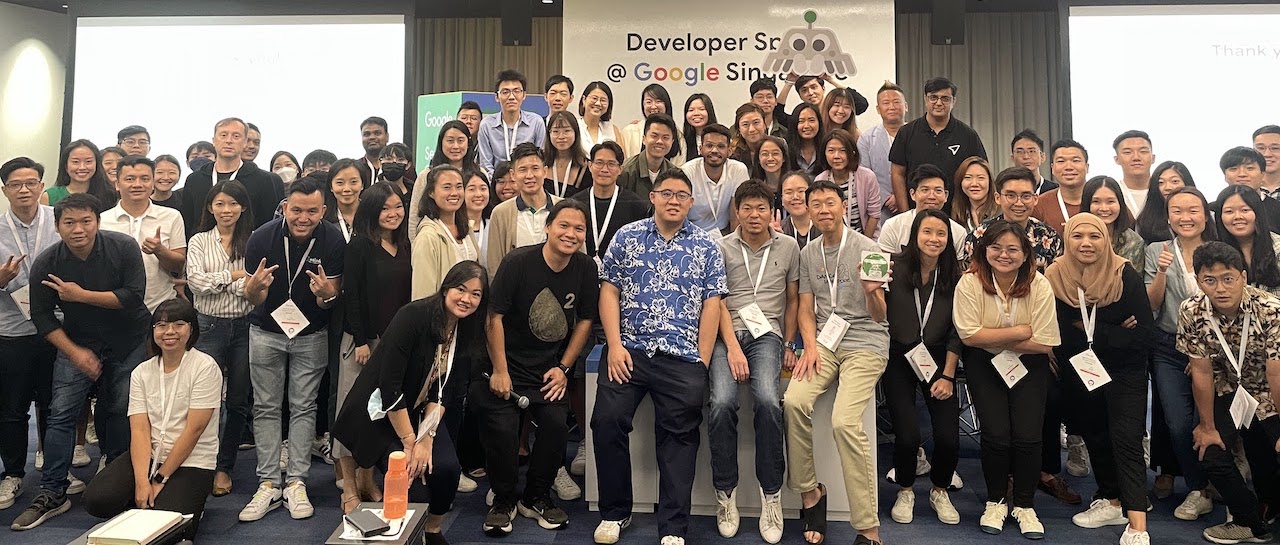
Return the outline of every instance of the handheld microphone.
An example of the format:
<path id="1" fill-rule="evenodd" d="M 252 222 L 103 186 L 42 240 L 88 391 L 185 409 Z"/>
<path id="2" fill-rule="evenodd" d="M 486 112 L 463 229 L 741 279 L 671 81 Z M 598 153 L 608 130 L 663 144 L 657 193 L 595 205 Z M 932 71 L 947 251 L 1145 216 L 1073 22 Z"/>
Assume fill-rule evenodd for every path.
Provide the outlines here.
<path id="1" fill-rule="evenodd" d="M 527 409 L 530 403 L 529 398 L 525 396 L 517 394 L 515 397 L 508 397 L 508 399 L 513 399 L 517 406 L 521 409 Z M 491 374 L 486 372 L 481 375 L 487 379 L 491 379 Z M 514 391 L 511 393 L 515 393 Z"/>

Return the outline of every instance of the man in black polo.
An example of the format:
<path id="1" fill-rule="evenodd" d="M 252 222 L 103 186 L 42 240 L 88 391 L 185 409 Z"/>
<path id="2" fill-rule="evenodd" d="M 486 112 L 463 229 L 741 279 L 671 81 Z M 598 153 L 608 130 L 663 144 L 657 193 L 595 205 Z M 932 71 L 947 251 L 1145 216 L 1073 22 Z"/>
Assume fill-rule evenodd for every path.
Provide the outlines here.
<path id="1" fill-rule="evenodd" d="M 954 174 L 964 160 L 971 156 L 988 157 L 979 135 L 971 127 L 951 116 L 958 92 L 957 86 L 945 77 L 936 77 L 925 83 L 925 115 L 908 123 L 901 128 L 890 150 L 889 157 L 895 202 L 912 203 L 907 194 L 907 175 L 922 164 L 929 163 L 939 167 L 949 177 L 945 179 L 949 199 L 942 209 L 949 210 L 951 200 L 958 193 L 953 186 Z"/>
<path id="2" fill-rule="evenodd" d="M 242 159 L 249 128 L 247 123 L 238 118 L 226 118 L 215 123 L 213 139 L 216 157 L 212 164 L 192 173 L 186 178 L 183 194 L 182 213 L 187 234 L 199 233 L 198 222 L 203 215 L 209 191 L 215 183 L 233 179 L 239 181 L 245 186 L 250 198 L 249 207 L 252 212 L 255 227 L 272 220 L 277 206 L 284 197 L 284 186 L 267 171 L 258 168 L 253 162 Z"/>
<path id="3" fill-rule="evenodd" d="M 129 235 L 99 230 L 100 203 L 97 198 L 81 192 L 65 197 L 54 209 L 55 225 L 61 241 L 36 257 L 30 272 L 31 318 L 38 332 L 58 350 L 53 373 L 53 395 L 45 439 L 45 459 L 39 496 L 12 524 L 12 530 L 28 530 L 70 509 L 66 493 L 78 418 L 95 382 L 99 385 L 95 421 L 104 458 L 109 462 L 129 450 L 130 427 L 127 415 L 130 373 L 144 359 L 150 316 L 143 302 L 147 278 L 138 244 Z M 54 312 L 61 310 L 61 320 Z"/>

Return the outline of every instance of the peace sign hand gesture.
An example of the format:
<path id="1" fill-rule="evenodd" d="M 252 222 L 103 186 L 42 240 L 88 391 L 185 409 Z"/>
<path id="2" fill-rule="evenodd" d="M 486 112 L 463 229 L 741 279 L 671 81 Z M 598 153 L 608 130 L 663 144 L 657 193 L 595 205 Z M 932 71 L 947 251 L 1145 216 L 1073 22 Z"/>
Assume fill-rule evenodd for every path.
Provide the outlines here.
<path id="1" fill-rule="evenodd" d="M 255 271 L 246 281 L 245 288 L 246 292 L 253 291 L 264 291 L 273 283 L 274 279 L 273 273 L 278 269 L 279 265 L 266 266 L 267 261 L 264 257 Z"/>
<path id="2" fill-rule="evenodd" d="M 0 287 L 7 285 L 16 278 L 20 270 L 21 264 L 28 255 L 24 254 L 20 256 L 10 256 L 4 264 L 0 266 Z"/>
<path id="3" fill-rule="evenodd" d="M 305 272 L 311 278 L 310 287 L 314 295 L 323 300 L 327 300 L 336 296 L 338 290 L 336 285 L 329 279 L 325 273 L 322 265 L 319 265 L 317 274 L 310 271 Z"/>

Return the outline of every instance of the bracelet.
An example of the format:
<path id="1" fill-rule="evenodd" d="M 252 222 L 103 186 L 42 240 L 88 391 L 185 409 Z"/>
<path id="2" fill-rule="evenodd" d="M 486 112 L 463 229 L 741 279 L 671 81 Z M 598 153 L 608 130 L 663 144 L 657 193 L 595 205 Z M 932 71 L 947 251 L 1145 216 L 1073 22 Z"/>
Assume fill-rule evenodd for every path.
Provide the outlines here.
<path id="1" fill-rule="evenodd" d="M 955 377 L 944 375 L 946 374 L 940 374 L 939 376 L 941 379 L 946 380 L 954 384 L 956 381 Z"/>
<path id="2" fill-rule="evenodd" d="M 403 440 L 406 437 L 410 437 L 411 440 L 415 439 L 416 435 L 412 433 L 408 433 L 410 434 L 405 434 L 398 437 Z"/>

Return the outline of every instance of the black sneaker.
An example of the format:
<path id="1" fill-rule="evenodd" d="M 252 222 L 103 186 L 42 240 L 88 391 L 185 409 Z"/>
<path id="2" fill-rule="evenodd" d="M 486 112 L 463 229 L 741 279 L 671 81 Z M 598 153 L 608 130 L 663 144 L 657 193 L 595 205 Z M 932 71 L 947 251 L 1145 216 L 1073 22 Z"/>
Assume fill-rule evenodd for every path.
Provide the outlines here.
<path id="1" fill-rule="evenodd" d="M 880 545 L 880 542 L 871 539 L 863 535 L 860 534 L 855 537 L 854 545 Z"/>
<path id="2" fill-rule="evenodd" d="M 518 510 L 521 515 L 538 521 L 539 526 L 545 529 L 554 530 L 564 528 L 569 522 L 567 513 L 555 505 L 549 497 L 545 497 L 536 500 L 530 505 L 526 505 L 523 500 L 518 503 Z"/>
<path id="3" fill-rule="evenodd" d="M 490 537 L 501 537 L 510 534 L 513 530 L 513 521 L 517 508 L 494 504 L 488 512 L 483 524 L 483 532 Z"/>
<path id="4" fill-rule="evenodd" d="M 15 519 L 11 526 L 13 531 L 25 531 L 36 527 L 48 520 L 69 510 L 71 505 L 66 495 L 56 496 L 49 492 L 43 490 L 27 509 Z"/>

